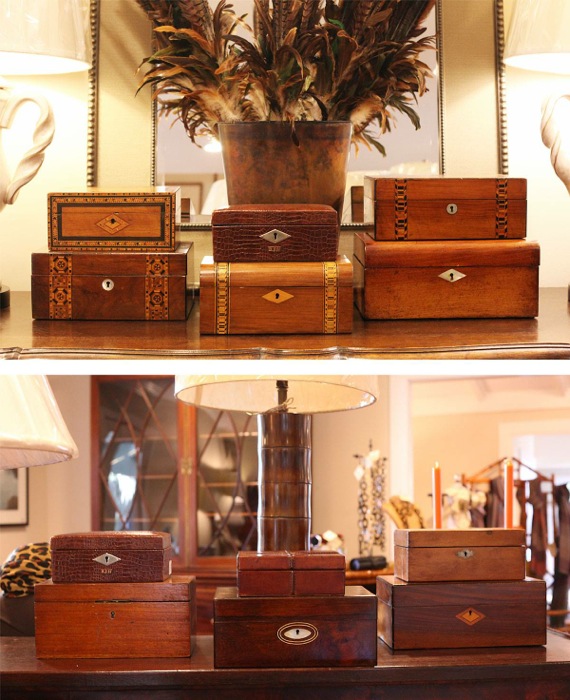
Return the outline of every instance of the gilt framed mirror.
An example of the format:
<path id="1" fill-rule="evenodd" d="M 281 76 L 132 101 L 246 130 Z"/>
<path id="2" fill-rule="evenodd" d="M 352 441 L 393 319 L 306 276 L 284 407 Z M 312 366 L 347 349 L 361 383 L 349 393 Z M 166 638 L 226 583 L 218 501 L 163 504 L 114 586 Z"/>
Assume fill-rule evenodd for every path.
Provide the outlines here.
<path id="1" fill-rule="evenodd" d="M 349 169 L 358 173 L 398 171 L 399 166 L 420 165 L 420 170 L 449 175 L 491 176 L 508 173 L 504 79 L 502 56 L 504 44 L 503 0 L 437 0 L 427 31 L 437 35 L 437 48 L 431 59 L 435 77 L 428 93 L 420 98 L 422 128 L 417 132 L 402 119 L 393 133 L 395 144 L 387 143 L 388 156 L 384 161 L 379 154 L 360 153 L 357 161 L 352 153 Z M 140 172 L 148 176 L 148 184 L 180 184 L 187 199 L 194 201 L 192 221 L 183 222 L 182 228 L 202 230 L 209 229 L 208 194 L 213 183 L 224 180 L 220 154 L 212 155 L 198 148 L 176 160 L 176 156 L 191 146 L 180 125 L 178 130 L 158 115 L 149 94 L 134 96 L 140 75 L 136 76 L 137 67 L 150 49 L 152 31 L 150 24 L 134 0 L 91 0 L 91 21 L 95 60 L 90 76 L 88 159 L 88 185 L 112 186 L 117 163 L 121 158 L 140 159 Z M 121 102 L 134 101 L 127 108 L 117 109 L 116 101 L 107 98 L 122 83 L 130 87 L 131 95 L 121 91 Z M 145 138 L 138 137 L 138 148 L 129 150 L 120 136 L 137 127 Z M 359 226 L 351 211 L 343 216 L 343 227 L 351 228 Z M 113 42 L 113 62 L 108 59 L 109 41 L 118 37 L 122 40 Z M 396 145 L 399 128 L 406 147 Z M 112 149 L 108 146 L 110 129 L 114 138 Z M 176 138 L 183 138 L 182 146 L 177 144 Z M 416 151 L 407 147 L 415 142 Z"/>

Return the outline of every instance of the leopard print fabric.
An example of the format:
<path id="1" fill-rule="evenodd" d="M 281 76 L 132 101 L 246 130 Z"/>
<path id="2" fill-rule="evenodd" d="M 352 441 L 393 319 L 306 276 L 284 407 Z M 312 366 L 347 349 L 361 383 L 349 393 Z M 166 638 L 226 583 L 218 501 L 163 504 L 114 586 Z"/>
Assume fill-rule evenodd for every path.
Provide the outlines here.
<path id="1" fill-rule="evenodd" d="M 51 554 L 48 542 L 26 544 L 13 550 L 2 566 L 0 574 L 0 588 L 6 597 L 23 597 L 33 593 L 34 585 L 51 577 Z"/>

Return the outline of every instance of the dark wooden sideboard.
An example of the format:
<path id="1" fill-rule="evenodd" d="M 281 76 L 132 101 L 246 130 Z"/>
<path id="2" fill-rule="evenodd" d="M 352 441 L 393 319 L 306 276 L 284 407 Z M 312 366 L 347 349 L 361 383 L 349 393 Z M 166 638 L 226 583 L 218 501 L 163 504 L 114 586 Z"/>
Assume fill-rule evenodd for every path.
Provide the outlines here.
<path id="1" fill-rule="evenodd" d="M 2 700 L 74 700 L 104 698 L 111 700 L 178 700 L 184 698 L 195 700 L 256 700 L 310 700 L 366 700 L 374 698 L 385 700 L 479 700 L 483 698 L 500 698 L 504 700 L 566 700 L 570 695 L 570 640 L 549 632 L 546 647 L 530 647 L 403 652 L 392 653 L 380 641 L 377 666 L 372 668 L 274 669 L 225 670 L 213 668 L 213 637 L 199 637 L 192 657 L 168 659 L 62 659 L 40 660 L 35 657 L 34 638 L 7 637 L 0 639 L 0 676 Z"/>
<path id="2" fill-rule="evenodd" d="M 172 359 L 197 358 L 220 359 L 343 359 L 348 358 L 405 359 L 570 359 L 570 307 L 567 288 L 545 288 L 540 290 L 539 315 L 536 319 L 492 319 L 393 321 L 363 321 L 355 309 L 353 333 L 334 335 L 277 335 L 201 336 L 199 332 L 199 301 L 187 321 L 160 322 L 94 321 L 37 321 L 32 319 L 30 293 L 12 291 L 10 308 L 0 311 L 0 359 Z"/>

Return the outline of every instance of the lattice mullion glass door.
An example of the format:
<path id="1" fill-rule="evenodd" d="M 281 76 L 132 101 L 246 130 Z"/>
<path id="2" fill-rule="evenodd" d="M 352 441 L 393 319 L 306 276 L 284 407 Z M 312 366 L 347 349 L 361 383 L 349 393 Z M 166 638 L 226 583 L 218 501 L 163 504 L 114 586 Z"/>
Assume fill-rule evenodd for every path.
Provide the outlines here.
<path id="1" fill-rule="evenodd" d="M 179 491 L 179 465 L 177 435 L 177 402 L 174 395 L 172 377 L 153 378 L 97 378 L 98 407 L 98 473 L 100 493 L 99 506 L 100 528 L 106 530 L 155 530 L 171 533 L 174 555 L 180 554 Z"/>
<path id="2" fill-rule="evenodd" d="M 242 413 L 200 408 L 197 411 L 197 424 L 196 525 L 198 557 L 234 556 L 240 550 L 255 550 L 257 542 L 257 438 L 255 417 Z"/>

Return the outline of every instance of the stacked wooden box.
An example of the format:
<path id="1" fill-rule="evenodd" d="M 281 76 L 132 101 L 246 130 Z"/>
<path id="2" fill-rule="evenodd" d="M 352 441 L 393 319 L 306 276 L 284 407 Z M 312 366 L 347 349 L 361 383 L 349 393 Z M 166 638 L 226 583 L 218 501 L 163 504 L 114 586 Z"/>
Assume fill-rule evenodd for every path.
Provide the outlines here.
<path id="1" fill-rule="evenodd" d="M 166 188 L 122 192 L 106 192 L 94 188 L 82 193 L 52 193 L 48 195 L 48 252 L 32 253 L 32 316 L 37 319 L 70 320 L 185 320 L 190 312 L 193 301 L 191 290 L 193 244 L 177 244 L 176 225 L 179 218 L 179 188 Z"/>
<path id="2" fill-rule="evenodd" d="M 36 655 L 40 658 L 102 658 L 185 657 L 191 656 L 196 628 L 195 577 L 172 575 L 172 548 L 169 534 L 160 532 L 97 532 L 60 535 L 51 538 L 52 578 L 35 586 Z"/>
<path id="3" fill-rule="evenodd" d="M 474 318 L 531 317 L 538 315 L 538 275 L 540 252 L 538 243 L 526 240 L 526 180 L 518 178 L 453 178 L 444 176 L 427 178 L 365 178 L 364 191 L 365 220 L 370 231 L 356 234 L 354 260 L 355 270 L 356 304 L 362 316 L 367 319 Z"/>
<path id="4" fill-rule="evenodd" d="M 475 528 L 467 530 L 395 530 L 394 576 L 378 576 L 377 581 L 378 613 L 378 636 L 392 649 L 429 649 L 542 645 L 546 643 L 546 586 L 544 581 L 525 578 L 525 535 L 522 529 Z"/>
<path id="5" fill-rule="evenodd" d="M 200 331 L 204 334 L 322 334 L 351 332 L 353 299 L 352 264 L 346 257 L 338 255 L 339 228 L 337 212 L 330 206 L 314 204 L 254 204 L 230 206 L 212 213 L 213 256 L 202 259 L 200 274 Z"/>
<path id="6" fill-rule="evenodd" d="M 358 666 L 373 666 L 376 661 L 376 597 L 361 586 L 345 586 L 345 557 L 335 552 L 300 551 L 291 553 L 286 551 L 268 552 L 239 552 L 237 559 L 237 588 L 218 588 L 214 601 L 214 666 L 219 668 Z"/>

